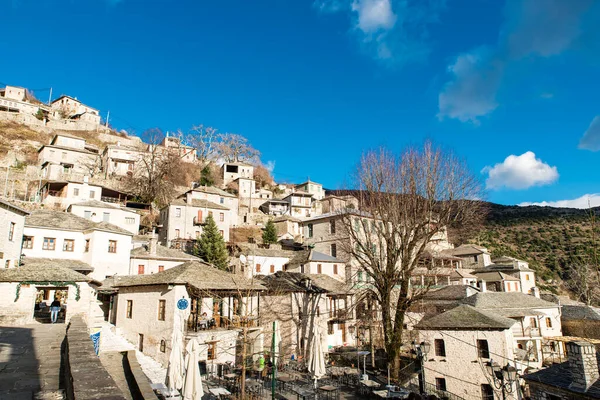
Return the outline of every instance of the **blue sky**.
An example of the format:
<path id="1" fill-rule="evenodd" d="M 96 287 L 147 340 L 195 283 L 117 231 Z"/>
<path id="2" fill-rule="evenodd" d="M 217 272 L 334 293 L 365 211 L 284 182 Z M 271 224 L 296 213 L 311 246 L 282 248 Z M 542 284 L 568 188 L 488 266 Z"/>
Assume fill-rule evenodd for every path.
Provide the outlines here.
<path id="1" fill-rule="evenodd" d="M 430 138 L 460 154 L 487 187 L 487 200 L 505 204 L 566 201 L 560 205 L 586 205 L 588 197 L 600 206 L 600 182 L 597 171 L 600 161 L 600 29 L 600 2 L 589 0 L 471 0 L 283 0 L 257 1 L 99 0 L 0 0 L 4 34 L 0 36 L 0 83 L 29 87 L 43 100 L 52 86 L 55 96 L 69 94 L 110 115 L 113 126 L 140 134 L 153 126 L 166 130 L 187 129 L 198 123 L 246 136 L 261 152 L 263 162 L 274 162 L 277 180 L 300 181 L 308 177 L 331 188 L 343 186 L 363 150 L 384 145 L 395 151 Z"/>

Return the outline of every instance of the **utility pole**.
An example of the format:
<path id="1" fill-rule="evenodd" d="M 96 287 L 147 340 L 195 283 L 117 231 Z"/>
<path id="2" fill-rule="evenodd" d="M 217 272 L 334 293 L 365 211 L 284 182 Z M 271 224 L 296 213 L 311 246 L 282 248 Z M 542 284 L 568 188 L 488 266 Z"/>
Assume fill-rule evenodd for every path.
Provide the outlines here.
<path id="1" fill-rule="evenodd" d="M 7 166 L 6 168 L 6 172 L 5 183 L 4 190 L 3 194 L 5 198 L 7 197 L 8 183 L 9 176 L 9 172 L 10 166 Z"/>

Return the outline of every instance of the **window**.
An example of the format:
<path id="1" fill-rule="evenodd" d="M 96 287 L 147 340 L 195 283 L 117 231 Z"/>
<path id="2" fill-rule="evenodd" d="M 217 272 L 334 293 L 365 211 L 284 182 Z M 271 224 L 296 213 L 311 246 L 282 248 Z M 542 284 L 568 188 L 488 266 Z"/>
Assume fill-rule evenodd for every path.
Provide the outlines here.
<path id="1" fill-rule="evenodd" d="M 17 223 L 11 222 L 9 227 L 8 238 L 9 241 L 13 241 L 15 227 Z"/>
<path id="2" fill-rule="evenodd" d="M 126 318 L 131 319 L 132 317 L 133 301 L 131 300 L 127 300 Z"/>
<path id="3" fill-rule="evenodd" d="M 223 230 L 219 230 L 219 231 L 222 237 L 223 235 L 224 237 L 224 231 Z"/>
<path id="4" fill-rule="evenodd" d="M 308 237 L 311 238 L 313 237 L 313 224 L 308 224 Z"/>
<path id="5" fill-rule="evenodd" d="M 85 242 L 85 247 L 84 252 L 89 252 L 90 244 L 90 239 L 86 239 Z"/>
<path id="6" fill-rule="evenodd" d="M 111 253 L 116 253 L 117 249 L 117 241 L 115 240 L 109 240 L 108 252 Z"/>
<path id="7" fill-rule="evenodd" d="M 481 395 L 482 400 L 494 400 L 494 391 L 490 384 L 481 384 Z"/>
<path id="8" fill-rule="evenodd" d="M 337 255 L 337 246 L 335 243 L 330 245 L 330 254 L 332 257 L 336 257 Z"/>
<path id="9" fill-rule="evenodd" d="M 330 220 L 330 234 L 335 234 L 336 232 L 336 221 L 334 220 Z"/>
<path id="10" fill-rule="evenodd" d="M 211 342 L 207 343 L 208 348 L 207 351 L 207 359 L 210 360 L 214 360 L 217 358 L 216 349 L 216 342 Z"/>
<path id="11" fill-rule="evenodd" d="M 95 192 L 94 190 L 90 190 L 89 195 L 89 196 L 91 199 L 95 198 Z"/>
<path id="12" fill-rule="evenodd" d="M 328 334 L 330 335 L 334 334 L 334 328 L 333 323 L 329 322 L 328 325 Z"/>
<path id="13" fill-rule="evenodd" d="M 335 264 L 333 266 L 333 274 L 336 275 L 338 274 L 338 266 L 339 265 Z"/>
<path id="14" fill-rule="evenodd" d="M 222 197 L 220 197 L 220 204 L 224 204 L 224 198 Z"/>
<path id="15" fill-rule="evenodd" d="M 109 222 L 110 218 L 110 213 L 108 212 L 103 212 L 103 222 Z"/>
<path id="16" fill-rule="evenodd" d="M 84 218 L 89 219 L 91 218 L 91 211 L 84 211 Z"/>
<path id="17" fill-rule="evenodd" d="M 74 188 L 74 195 L 75 197 L 79 196 L 79 188 Z"/>
<path id="18" fill-rule="evenodd" d="M 67 157 L 67 152 L 62 152 L 62 159 L 66 159 Z"/>
<path id="19" fill-rule="evenodd" d="M 317 273 L 320 274 L 322 273 L 322 264 L 317 264 Z"/>
<path id="20" fill-rule="evenodd" d="M 163 340 L 161 340 L 160 345 L 160 352 L 165 353 L 166 351 L 166 342 L 163 338 Z"/>
<path id="21" fill-rule="evenodd" d="M 10 260 L 6 260 L 5 264 L 5 268 L 10 268 Z"/>
<path id="22" fill-rule="evenodd" d="M 488 343 L 487 340 L 477 340 L 477 344 L 478 356 L 480 358 L 490 358 L 489 349 Z"/>
<path id="23" fill-rule="evenodd" d="M 73 252 L 74 250 L 74 240 L 72 239 L 64 239 L 63 244 L 63 251 L 68 252 Z"/>
<path id="24" fill-rule="evenodd" d="M 270 265 L 270 273 L 275 273 L 275 267 L 274 265 Z"/>
<path id="25" fill-rule="evenodd" d="M 219 216 L 219 220 L 220 222 L 224 222 L 224 213 L 220 213 Z"/>
<path id="26" fill-rule="evenodd" d="M 161 321 L 165 321 L 165 320 L 166 300 L 159 300 L 158 309 L 158 320 Z"/>
<path id="27" fill-rule="evenodd" d="M 143 265 L 138 265 L 138 275 L 143 275 L 145 271 L 145 266 Z"/>
<path id="28" fill-rule="evenodd" d="M 436 382 L 436 389 L 440 391 L 446 391 L 446 382 L 445 378 L 435 378 Z"/>
<path id="29" fill-rule="evenodd" d="M 546 320 L 546 327 L 548 328 L 552 328 L 552 321 L 550 317 L 547 317 Z"/>
<path id="30" fill-rule="evenodd" d="M 159 265 L 158 268 L 158 272 L 163 272 L 164 270 L 164 265 Z"/>
<path id="31" fill-rule="evenodd" d="M 175 217 L 179 217 L 177 218 L 181 217 L 181 208 L 176 208 L 175 211 Z"/>
<path id="32" fill-rule="evenodd" d="M 176 239 L 180 238 L 180 229 L 175 229 L 175 237 Z"/>
<path id="33" fill-rule="evenodd" d="M 525 280 L 529 281 L 530 279 L 530 278 L 529 274 L 525 274 Z"/>
<path id="34" fill-rule="evenodd" d="M 203 222 L 202 221 L 202 216 L 203 218 L 202 210 L 198 210 L 197 215 L 197 223 Z"/>
<path id="35" fill-rule="evenodd" d="M 515 291 L 519 291 L 518 284 L 517 282 L 514 282 L 514 289 Z"/>
<path id="36" fill-rule="evenodd" d="M 135 218 L 131 217 L 126 217 L 125 219 L 125 223 L 131 225 L 135 223 Z"/>
<path id="37" fill-rule="evenodd" d="M 261 272 L 261 264 L 256 264 L 256 272 L 259 273 Z"/>
<path id="38" fill-rule="evenodd" d="M 536 328 L 538 327 L 537 318 L 533 317 L 531 317 L 530 320 L 530 324 L 532 328 Z"/>
<path id="39" fill-rule="evenodd" d="M 473 260 L 474 262 L 478 262 L 478 257 L 476 254 L 474 257 L 473 255 Z"/>
<path id="40" fill-rule="evenodd" d="M 33 236 L 23 236 L 23 249 L 32 249 L 33 247 Z"/>
<path id="41" fill-rule="evenodd" d="M 55 250 L 56 239 L 54 238 L 49 238 L 45 237 L 44 239 L 43 246 L 43 250 Z"/>
<path id="42" fill-rule="evenodd" d="M 446 355 L 445 348 L 445 344 L 443 339 L 435 339 L 434 343 L 435 349 L 435 354 L 436 356 L 445 357 Z"/>

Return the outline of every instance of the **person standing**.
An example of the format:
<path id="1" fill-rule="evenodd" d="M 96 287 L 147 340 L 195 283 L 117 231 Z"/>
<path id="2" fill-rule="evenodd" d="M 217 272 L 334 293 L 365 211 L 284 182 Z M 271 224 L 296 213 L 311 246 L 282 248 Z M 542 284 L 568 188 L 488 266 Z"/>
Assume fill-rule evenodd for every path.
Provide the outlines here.
<path id="1" fill-rule="evenodd" d="M 58 298 L 56 296 L 50 306 L 51 316 L 51 320 L 52 324 L 57 322 L 58 314 L 61 308 L 61 304 Z"/>

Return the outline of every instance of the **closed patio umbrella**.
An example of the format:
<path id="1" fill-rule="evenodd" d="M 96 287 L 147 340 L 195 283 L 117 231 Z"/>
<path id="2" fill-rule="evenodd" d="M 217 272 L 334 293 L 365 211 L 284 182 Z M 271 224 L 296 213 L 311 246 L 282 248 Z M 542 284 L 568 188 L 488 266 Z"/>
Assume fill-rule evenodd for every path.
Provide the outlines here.
<path id="1" fill-rule="evenodd" d="M 322 348 L 322 338 L 320 326 L 319 322 L 315 322 L 313 330 L 313 339 L 309 350 L 308 370 L 311 374 L 314 380 L 315 389 L 317 385 L 317 380 L 324 376 L 326 373 L 325 357 Z"/>
<path id="2" fill-rule="evenodd" d="M 200 346 L 196 338 L 191 339 L 186 347 L 185 365 L 186 371 L 185 369 L 184 385 L 182 394 L 184 400 L 200 400 L 204 394 L 203 390 L 202 381 L 199 368 L 199 356 Z"/>
<path id="3" fill-rule="evenodd" d="M 167 381 L 166 383 L 169 389 L 174 390 L 181 390 L 183 386 L 183 370 L 184 366 L 183 347 L 183 322 L 181 313 L 177 312 L 174 319 L 172 340 L 171 347 L 171 353 L 169 359 L 167 374 Z"/>

